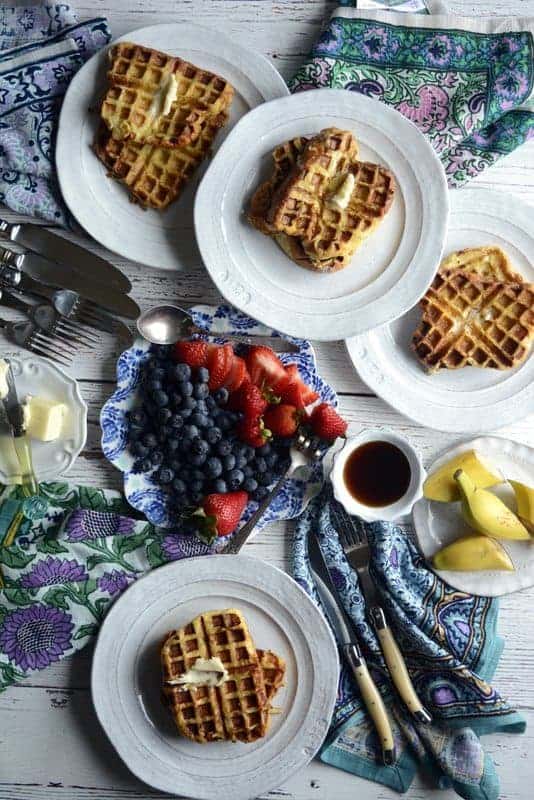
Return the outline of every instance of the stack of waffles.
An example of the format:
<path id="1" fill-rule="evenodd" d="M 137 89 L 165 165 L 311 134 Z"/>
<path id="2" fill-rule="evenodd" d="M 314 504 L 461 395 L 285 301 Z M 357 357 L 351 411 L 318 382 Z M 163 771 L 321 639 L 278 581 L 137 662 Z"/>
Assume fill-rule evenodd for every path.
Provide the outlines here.
<path id="1" fill-rule="evenodd" d="M 270 178 L 259 186 L 251 201 L 248 216 L 250 222 L 263 233 L 271 236 L 293 261 L 301 266 L 320 272 L 334 272 L 347 266 L 356 250 L 377 227 L 390 209 L 394 197 L 395 185 L 391 172 L 381 165 L 358 160 L 358 145 L 351 132 L 329 127 L 312 138 L 299 137 L 279 145 L 272 154 L 274 168 Z"/>
<path id="2" fill-rule="evenodd" d="M 466 366 L 485 367 L 503 370 L 517 367 L 527 358 L 534 335 L 534 284 L 525 282 L 513 268 L 506 254 L 499 247 L 487 246 L 454 252 L 443 261 L 431 286 L 421 301 L 422 317 L 412 339 L 412 346 L 419 359 L 430 373 L 443 369 L 456 369 Z"/>
<path id="3" fill-rule="evenodd" d="M 163 679 L 163 698 L 170 711 L 181 734 L 197 743 L 204 743 L 223 740 L 253 742 L 265 735 L 269 727 L 274 696 L 283 683 L 285 672 L 285 661 L 272 651 L 256 649 L 242 613 L 235 608 L 202 613 L 184 627 L 170 633 L 164 641 L 161 652 Z M 198 659 L 220 659 L 227 673 L 225 680 L 219 686 L 207 685 L 190 686 L 177 683 L 177 679 L 193 667 Z"/>
<path id="4" fill-rule="evenodd" d="M 132 43 L 120 42 L 110 48 L 109 55 L 108 87 L 100 109 L 101 121 L 95 143 L 95 152 L 111 175 L 126 185 L 133 200 L 145 207 L 164 209 L 179 196 L 184 186 L 203 159 L 209 155 L 215 135 L 227 122 L 234 91 L 231 85 L 223 78 L 176 57 Z"/>

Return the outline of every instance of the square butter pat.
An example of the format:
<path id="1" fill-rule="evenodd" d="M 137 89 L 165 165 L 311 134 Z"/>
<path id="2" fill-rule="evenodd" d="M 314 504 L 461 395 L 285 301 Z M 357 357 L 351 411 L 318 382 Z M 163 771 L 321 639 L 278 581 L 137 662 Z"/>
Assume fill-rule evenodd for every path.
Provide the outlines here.
<path id="1" fill-rule="evenodd" d="M 59 438 L 63 425 L 64 418 L 68 409 L 65 404 L 39 397 L 27 396 L 25 404 L 25 417 L 27 433 L 31 438 L 47 442 Z"/>

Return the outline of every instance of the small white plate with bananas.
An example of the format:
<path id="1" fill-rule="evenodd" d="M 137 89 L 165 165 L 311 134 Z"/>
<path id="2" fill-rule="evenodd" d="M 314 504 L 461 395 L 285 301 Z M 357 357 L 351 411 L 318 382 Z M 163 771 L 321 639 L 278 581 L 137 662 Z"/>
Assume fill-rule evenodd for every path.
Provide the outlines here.
<path id="1" fill-rule="evenodd" d="M 429 469 L 424 488 L 425 496 L 413 507 L 413 521 L 418 545 L 429 564 L 446 582 L 456 589 L 478 595 L 500 596 L 534 585 L 534 448 L 504 438 L 488 436 L 461 443 L 441 454 Z"/>

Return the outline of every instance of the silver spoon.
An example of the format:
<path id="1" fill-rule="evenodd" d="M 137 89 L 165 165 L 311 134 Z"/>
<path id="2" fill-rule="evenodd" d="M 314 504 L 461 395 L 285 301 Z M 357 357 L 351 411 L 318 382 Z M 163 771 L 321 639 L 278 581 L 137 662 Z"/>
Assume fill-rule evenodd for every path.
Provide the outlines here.
<path id="1" fill-rule="evenodd" d="M 141 336 L 152 344 L 161 345 L 170 345 L 176 343 L 179 339 L 196 334 L 207 334 L 206 330 L 196 326 L 190 314 L 182 308 L 174 305 L 167 304 L 150 308 L 141 314 L 137 321 L 137 328 Z M 299 348 L 292 343 L 278 337 L 272 337 L 224 333 L 213 332 L 209 335 L 232 340 L 247 344 L 266 344 L 278 352 L 297 352 Z"/>

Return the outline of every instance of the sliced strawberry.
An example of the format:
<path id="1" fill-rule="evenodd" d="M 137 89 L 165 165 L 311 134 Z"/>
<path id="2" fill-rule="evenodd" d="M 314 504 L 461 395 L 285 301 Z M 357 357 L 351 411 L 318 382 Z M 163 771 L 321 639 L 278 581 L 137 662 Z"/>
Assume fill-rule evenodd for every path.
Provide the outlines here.
<path id="1" fill-rule="evenodd" d="M 208 354 L 208 344 L 201 340 L 194 340 L 190 341 L 180 340 L 174 345 L 173 354 L 174 361 L 187 364 L 191 367 L 199 367 L 206 366 Z"/>
<path id="2" fill-rule="evenodd" d="M 250 380 L 245 362 L 243 358 L 234 355 L 232 366 L 224 385 L 230 393 L 236 392 L 245 382 Z"/>
<path id="3" fill-rule="evenodd" d="M 245 417 L 236 425 L 236 434 L 238 438 L 254 448 L 263 446 L 272 436 L 271 431 L 265 428 L 262 418 Z"/>
<path id="4" fill-rule="evenodd" d="M 263 389 L 271 390 L 276 393 L 279 393 L 288 385 L 289 381 L 282 363 L 273 351 L 268 347 L 260 345 L 250 347 L 246 357 L 246 362 L 250 377 L 253 383 Z"/>
<path id="5" fill-rule="evenodd" d="M 322 403 L 313 409 L 309 419 L 311 427 L 314 433 L 321 438 L 328 440 L 333 440 L 345 434 L 348 424 L 337 412 L 332 406 L 326 403 Z"/>
<path id="6" fill-rule="evenodd" d="M 229 408 L 234 411 L 242 411 L 246 417 L 253 419 L 258 419 L 263 413 L 268 405 L 260 389 L 254 384 L 250 382 L 245 382 L 238 391 L 231 395 L 229 403 Z"/>
<path id="7" fill-rule="evenodd" d="M 285 369 L 289 382 L 282 392 L 281 398 L 283 402 L 291 405 L 295 405 L 297 409 L 302 409 L 318 399 L 319 395 L 308 386 L 302 379 L 300 375 L 296 364 L 289 364 Z"/>
<path id="8" fill-rule="evenodd" d="M 194 520 L 198 523 L 199 530 L 204 540 L 211 540 L 216 536 L 225 536 L 233 532 L 239 523 L 244 509 L 248 501 L 248 495 L 244 490 L 222 494 L 218 493 L 211 494 L 205 497 L 202 506 L 205 516 L 198 514 L 193 515 Z"/>
<path id="9" fill-rule="evenodd" d="M 207 360 L 207 365 L 210 375 L 208 384 L 210 391 L 214 391 L 223 386 L 232 368 L 234 357 L 233 348 L 229 343 L 222 346 L 214 346 L 209 349 Z"/>
<path id="10" fill-rule="evenodd" d="M 271 431 L 273 435 L 284 437 L 293 436 L 297 429 L 299 421 L 299 413 L 294 405 L 282 404 L 269 407 L 264 416 L 264 423 Z"/>

